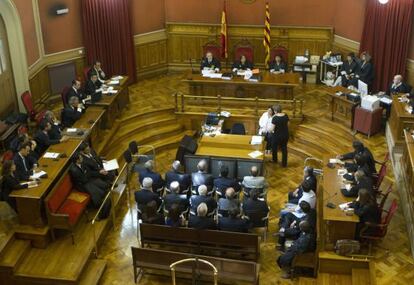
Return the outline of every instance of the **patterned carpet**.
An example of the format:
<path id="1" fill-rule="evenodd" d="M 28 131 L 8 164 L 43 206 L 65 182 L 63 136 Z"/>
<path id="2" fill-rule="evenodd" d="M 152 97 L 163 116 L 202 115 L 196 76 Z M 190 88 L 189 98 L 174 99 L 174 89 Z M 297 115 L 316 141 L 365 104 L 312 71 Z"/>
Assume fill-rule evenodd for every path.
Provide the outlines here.
<path id="1" fill-rule="evenodd" d="M 317 157 L 327 153 L 333 155 L 350 149 L 352 138 L 352 133 L 342 126 L 326 119 L 329 109 L 328 101 L 324 93 L 324 87 L 311 85 L 298 88 L 296 97 L 305 100 L 304 111 L 307 119 L 296 129 L 294 140 L 289 144 L 293 148 L 299 148 L 306 149 Z M 134 284 L 130 246 L 138 246 L 137 235 L 137 226 L 135 205 L 132 194 L 129 203 L 125 205 L 118 216 L 116 227 L 108 235 L 99 253 L 99 257 L 107 260 L 108 265 L 100 284 Z M 377 285 L 400 284 L 411 284 L 414 277 L 414 261 L 411 256 L 403 212 L 399 209 L 391 224 L 387 237 L 374 248 L 377 280 Z M 126 117 L 144 108 L 155 109 L 173 105 L 174 101 L 171 94 L 177 91 L 188 92 L 187 87 L 180 82 L 180 75 L 173 74 L 142 81 L 130 87 L 131 105 L 122 117 Z M 270 233 L 275 232 L 278 212 L 286 200 L 288 192 L 293 190 L 301 180 L 305 156 L 291 152 L 289 156 L 289 164 L 287 169 L 282 168 L 278 165 L 266 163 L 266 178 L 270 186 L 268 197 L 268 202 L 271 208 L 271 214 Z M 274 248 L 275 242 L 269 233 L 267 242 L 261 244 L 261 270 L 260 274 L 261 284 L 297 284 L 297 280 L 283 280 L 279 278 L 279 268 L 274 264 L 278 254 Z M 376 135 L 368 139 L 359 133 L 356 137 L 362 140 L 372 151 L 377 159 L 382 160 L 387 150 L 384 134 Z M 157 154 L 157 170 L 162 173 L 168 170 L 175 156 L 175 148 Z M 145 275 L 139 284 L 171 284 L 170 278 L 151 275 Z M 393 182 L 392 168 L 386 179 L 386 183 Z M 398 191 L 394 191 L 390 197 L 389 201 L 394 198 L 399 199 Z M 188 284 L 180 279 L 179 284 Z M 322 146 L 321 151 L 318 147 Z"/>

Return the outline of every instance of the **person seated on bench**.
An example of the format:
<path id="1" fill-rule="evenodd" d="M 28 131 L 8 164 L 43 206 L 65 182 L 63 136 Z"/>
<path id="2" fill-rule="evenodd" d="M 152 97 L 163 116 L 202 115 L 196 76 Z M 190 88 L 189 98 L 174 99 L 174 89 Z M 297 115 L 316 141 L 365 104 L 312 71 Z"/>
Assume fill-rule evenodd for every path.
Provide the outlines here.
<path id="1" fill-rule="evenodd" d="M 93 178 L 84 166 L 83 163 L 83 157 L 80 153 L 76 153 L 72 158 L 72 164 L 69 170 L 73 183 L 79 191 L 88 193 L 90 195 L 92 204 L 95 209 L 99 209 L 105 198 L 109 190 L 108 184 L 99 178 Z M 103 208 L 99 217 L 102 218 L 106 218 L 109 214 L 111 206 L 111 202 L 109 198 Z"/>
<path id="2" fill-rule="evenodd" d="M 266 186 L 266 182 L 264 177 L 262 176 L 258 176 L 259 174 L 259 170 L 257 166 L 252 166 L 250 170 L 251 176 L 245 176 L 243 179 L 242 184 L 245 189 L 247 192 L 251 189 L 255 188 L 260 189 L 264 189 Z"/>
<path id="3" fill-rule="evenodd" d="M 352 186 L 352 184 L 347 184 L 346 188 L 341 189 L 341 193 L 346 197 L 357 197 L 360 189 L 366 189 L 372 194 L 370 195 L 374 195 L 373 190 L 373 181 L 371 177 L 368 177 L 362 169 L 355 171 L 354 177 L 355 181 Z"/>
<path id="4" fill-rule="evenodd" d="M 231 208 L 240 208 L 240 203 L 236 197 L 235 199 L 236 194 L 234 188 L 229 187 L 231 188 L 227 188 L 225 194 L 225 198 L 220 198 L 218 201 L 218 213 L 224 216 L 227 216 Z"/>
<path id="5" fill-rule="evenodd" d="M 68 128 L 72 127 L 75 122 L 80 119 L 84 111 L 85 110 L 81 108 L 81 106 L 77 97 L 71 97 L 69 100 L 68 105 L 62 111 L 61 116 L 62 126 L 64 127 L 68 127 Z"/>
<path id="6" fill-rule="evenodd" d="M 43 120 L 40 124 L 38 129 L 34 137 L 34 141 L 35 140 L 37 144 L 36 151 L 40 158 L 43 154 L 51 145 L 55 144 L 59 144 L 59 143 L 67 140 L 67 137 L 64 136 L 59 139 L 51 139 L 49 136 L 49 132 L 52 128 L 51 124 L 47 121 Z"/>
<path id="7" fill-rule="evenodd" d="M 14 154 L 13 160 L 15 164 L 16 168 L 15 175 L 17 179 L 22 181 L 35 180 L 30 177 L 33 175 L 33 171 L 34 165 L 31 164 L 28 156 L 31 150 L 31 144 L 29 140 L 28 142 L 22 143 L 18 148 L 18 152 Z"/>
<path id="8" fill-rule="evenodd" d="M 355 239 L 360 239 L 360 230 L 364 227 L 366 222 L 376 224 L 380 223 L 381 216 L 381 212 L 379 208 L 375 199 L 367 189 L 360 189 L 357 199 L 349 204 L 346 208 L 353 208 L 355 214 L 359 217 L 360 221 L 357 225 L 355 233 Z M 375 232 L 376 228 L 370 228 L 365 231 L 365 233 L 369 233 L 371 230 Z"/>
<path id="9" fill-rule="evenodd" d="M 56 116 L 53 111 L 48 111 L 50 110 L 46 111 L 44 116 L 44 120 L 48 121 L 51 125 L 51 129 L 48 132 L 49 138 L 55 140 L 60 140 L 62 137 L 62 129 L 63 131 L 61 124 L 56 117 Z"/>
<path id="10" fill-rule="evenodd" d="M 213 217 L 207 217 L 208 209 L 207 205 L 204 203 L 200 203 L 198 207 L 197 208 L 197 216 L 191 215 L 190 214 L 188 225 L 189 228 L 194 228 L 199 230 L 206 229 L 214 230 L 217 229 L 217 225 Z"/>
<path id="11" fill-rule="evenodd" d="M 145 209 L 142 214 L 141 217 L 143 223 L 154 224 L 163 225 L 165 224 L 165 220 L 164 215 L 158 212 L 158 207 L 156 201 L 152 200 L 145 205 Z"/>
<path id="12" fill-rule="evenodd" d="M 300 233 L 298 239 L 294 241 L 292 245 L 288 248 L 284 254 L 278 257 L 277 262 L 278 265 L 283 271 L 281 278 L 287 279 L 290 278 L 290 271 L 293 259 L 298 255 L 307 252 L 311 252 L 315 250 L 315 240 L 314 235 L 311 230 L 311 227 L 308 221 L 300 221 L 299 225 Z"/>
<path id="13" fill-rule="evenodd" d="M 180 192 L 189 188 L 191 184 L 191 175 L 180 172 L 181 165 L 180 161 L 177 160 L 173 162 L 171 171 L 170 171 L 165 174 L 166 188 L 167 186 L 168 188 L 173 181 L 177 181 L 180 185 Z"/>
<path id="14" fill-rule="evenodd" d="M 201 203 L 205 203 L 206 204 L 208 209 L 208 213 L 211 213 L 216 210 L 217 206 L 217 202 L 216 201 L 213 197 L 207 196 L 207 190 L 208 192 L 207 186 L 201 184 L 198 188 L 199 195 L 192 195 L 190 198 L 190 206 L 191 206 L 190 210 L 190 214 L 194 215 L 197 213 L 197 209 L 198 207 Z"/>
<path id="15" fill-rule="evenodd" d="M 106 171 L 103 166 L 103 162 L 97 154 L 91 147 L 87 142 L 83 142 L 79 148 L 81 153 L 83 157 L 83 164 L 86 169 L 89 173 L 91 177 L 95 178 L 99 178 L 106 182 L 110 188 L 116 176 L 114 171 Z"/>
<path id="16" fill-rule="evenodd" d="M 338 155 L 337 158 L 344 161 L 347 160 L 354 160 L 356 155 L 358 154 L 365 155 L 367 164 L 370 172 L 372 173 L 376 173 L 375 160 L 370 150 L 366 147 L 365 147 L 363 143 L 357 140 L 355 140 L 352 145 L 354 150 L 354 151 L 342 155 Z M 345 163 L 345 167 L 350 167 L 350 166 L 355 163 L 348 163 L 350 164 Z M 356 172 L 356 165 L 354 168 Z"/>
<path id="17" fill-rule="evenodd" d="M 149 160 L 145 162 L 143 170 L 139 172 L 139 181 L 142 186 L 144 178 L 148 177 L 152 179 L 152 191 L 156 191 L 164 187 L 165 183 L 160 174 L 154 171 L 154 164 L 153 160 Z"/>
<path id="18" fill-rule="evenodd" d="M 219 217 L 219 221 L 218 226 L 219 230 L 225 231 L 238 232 L 242 232 L 247 233 L 250 227 L 250 226 L 247 220 L 240 218 L 240 211 L 238 207 L 234 207 L 229 209 L 228 213 L 228 217 Z"/>
<path id="19" fill-rule="evenodd" d="M 182 217 L 182 213 L 180 210 L 180 206 L 176 203 L 174 203 L 171 207 L 165 220 L 165 224 L 172 227 L 180 227 L 184 225 L 185 224 L 185 220 L 183 216 Z"/>
<path id="20" fill-rule="evenodd" d="M 257 215 L 262 218 L 267 217 L 267 216 L 269 212 L 269 208 L 266 202 L 258 199 L 259 197 L 259 193 L 257 189 L 252 189 L 250 192 L 250 197 L 243 202 L 243 212 L 246 216 L 251 217 L 252 214 L 256 213 L 260 213 L 260 215 Z M 253 228 L 254 227 L 263 227 L 265 224 L 264 220 L 256 221 L 250 219 Z"/>
<path id="21" fill-rule="evenodd" d="M 207 172 L 207 161 L 203 159 L 204 160 L 199 161 L 198 165 L 197 166 L 198 171 L 193 173 L 192 174 L 191 176 L 193 189 L 198 189 L 198 186 L 202 185 L 206 185 L 209 191 L 213 186 L 213 176 Z"/>
<path id="22" fill-rule="evenodd" d="M 281 211 L 281 219 L 285 215 L 290 212 L 295 212 L 296 215 L 303 215 L 299 205 L 301 201 L 305 201 L 309 203 L 312 209 L 314 209 L 316 205 L 316 195 L 314 191 L 310 189 L 310 182 L 306 180 L 302 182 L 302 188 L 303 192 L 302 197 L 299 199 L 298 204 L 288 203 L 285 204 L 285 208 Z"/>
<path id="23" fill-rule="evenodd" d="M 316 194 L 317 185 L 317 181 L 315 176 L 313 172 L 313 168 L 308 166 L 307 165 L 304 169 L 304 177 L 303 181 L 308 181 L 310 189 L 314 191 Z M 297 188 L 295 191 L 291 192 L 288 193 L 288 201 L 289 203 L 298 204 L 299 200 L 302 196 L 303 192 L 302 186 L 302 182 Z"/>
<path id="24" fill-rule="evenodd" d="M 368 158 L 366 154 L 356 154 L 354 158 L 354 163 L 345 163 L 345 169 L 346 167 L 348 173 L 344 174 L 343 176 L 346 180 L 351 181 L 355 181 L 354 173 L 359 170 L 362 170 L 365 174 L 366 176 L 371 177 L 372 177 L 373 173 L 370 168 L 367 162 Z"/>
<path id="25" fill-rule="evenodd" d="M 164 209 L 168 210 L 169 212 L 173 204 L 178 204 L 179 206 L 180 212 L 183 212 L 187 210 L 189 206 L 189 203 L 185 195 L 180 195 L 180 187 L 178 182 L 176 181 L 175 181 L 170 184 L 170 187 L 171 193 L 167 194 L 164 198 Z"/>
<path id="26" fill-rule="evenodd" d="M 240 185 L 236 180 L 229 178 L 228 177 L 229 170 L 228 166 L 224 165 L 220 165 L 220 177 L 214 179 L 214 186 L 217 190 L 221 192 L 221 196 L 224 196 L 225 193 L 224 193 L 227 188 L 232 187 L 236 192 L 237 194 L 240 190 Z"/>
<path id="27" fill-rule="evenodd" d="M 152 186 L 153 180 L 149 177 L 147 177 L 143 179 L 142 186 L 141 190 L 135 192 L 135 200 L 137 204 L 138 209 L 141 213 L 141 214 L 145 211 L 145 207 L 149 201 L 155 201 L 157 204 L 157 209 L 161 204 L 162 200 L 160 198 L 157 194 L 153 193 Z"/>
<path id="28" fill-rule="evenodd" d="M 314 233 L 316 229 L 316 210 L 311 208 L 310 204 L 305 201 L 301 201 L 299 205 L 301 209 L 301 212 L 305 215 L 301 216 L 297 216 L 294 212 L 286 214 L 283 218 L 280 219 L 279 224 L 279 230 L 278 234 L 279 238 L 277 247 L 283 252 L 286 239 L 290 239 L 295 240 L 299 237 L 301 231 L 299 227 L 300 222 L 306 220 L 309 224 L 312 232 Z"/>

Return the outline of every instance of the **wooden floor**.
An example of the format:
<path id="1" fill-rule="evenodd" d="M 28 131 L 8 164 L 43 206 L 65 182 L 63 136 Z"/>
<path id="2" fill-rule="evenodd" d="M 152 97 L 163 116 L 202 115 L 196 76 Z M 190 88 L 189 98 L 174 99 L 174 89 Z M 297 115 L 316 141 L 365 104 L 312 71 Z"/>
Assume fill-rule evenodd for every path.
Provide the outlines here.
<path id="1" fill-rule="evenodd" d="M 186 85 L 180 84 L 180 75 L 169 75 L 150 80 L 142 81 L 130 88 L 131 105 L 121 118 L 115 122 L 113 130 L 108 131 L 106 140 L 118 142 L 102 150 L 109 156 L 119 156 L 130 140 L 135 139 L 141 143 L 145 142 L 160 146 L 157 155 L 157 170 L 163 173 L 170 168 L 170 163 L 174 160 L 176 144 L 185 131 L 174 119 L 172 107 L 173 101 L 172 93 L 178 90 L 187 93 Z M 319 157 L 327 153 L 335 154 L 349 150 L 353 137 L 351 132 L 346 128 L 336 123 L 330 121 L 327 117 L 329 110 L 328 100 L 323 87 L 309 86 L 299 88 L 297 96 L 305 100 L 304 111 L 306 118 L 303 124 L 299 125 L 289 145 L 289 165 L 286 170 L 277 165 L 266 163 L 267 178 L 270 186 L 268 201 L 271 208 L 271 215 L 276 217 L 281 207 L 286 200 L 287 192 L 295 188 L 301 180 L 304 158 L 311 156 Z M 107 268 L 100 284 L 134 284 L 133 277 L 130 247 L 138 244 L 136 232 L 137 226 L 136 209 L 130 209 L 125 205 L 114 229 L 110 231 L 105 242 L 99 252 L 99 256 L 107 261 Z M 377 285 L 391 284 L 411 284 L 414 277 L 414 262 L 410 254 L 408 239 L 405 228 L 403 215 L 400 209 L 391 224 L 390 230 L 385 240 L 374 247 L 376 266 Z M 298 280 L 290 281 L 279 279 L 279 270 L 275 263 L 278 254 L 274 248 L 274 240 L 270 237 L 267 242 L 261 244 L 261 284 L 298 284 Z M 382 159 L 387 150 L 384 135 L 380 134 L 369 139 L 359 134 L 355 136 L 364 141 L 370 148 L 377 159 Z M 145 275 L 140 284 L 171 284 L 170 278 Z M 152 112 L 153 116 L 159 119 L 160 124 L 164 123 L 162 131 L 155 134 L 151 133 L 151 124 L 145 114 Z M 271 222 L 270 231 L 275 232 L 277 219 L 273 218 Z M 392 169 L 387 178 L 388 183 L 393 181 Z M 390 197 L 400 199 L 396 190 Z M 306 279 L 303 284 L 314 284 L 312 280 Z M 187 284 L 183 282 L 178 284 Z"/>

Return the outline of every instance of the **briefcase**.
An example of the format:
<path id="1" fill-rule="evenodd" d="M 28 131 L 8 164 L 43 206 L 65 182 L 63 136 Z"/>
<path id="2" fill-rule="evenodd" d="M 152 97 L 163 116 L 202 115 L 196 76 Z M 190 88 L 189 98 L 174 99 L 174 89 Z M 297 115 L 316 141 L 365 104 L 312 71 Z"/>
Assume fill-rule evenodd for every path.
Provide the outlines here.
<path id="1" fill-rule="evenodd" d="M 360 242 L 356 240 L 344 239 L 342 240 L 338 240 L 336 243 L 335 247 L 335 251 L 338 255 L 345 256 L 349 256 L 354 254 L 358 254 L 360 251 Z"/>

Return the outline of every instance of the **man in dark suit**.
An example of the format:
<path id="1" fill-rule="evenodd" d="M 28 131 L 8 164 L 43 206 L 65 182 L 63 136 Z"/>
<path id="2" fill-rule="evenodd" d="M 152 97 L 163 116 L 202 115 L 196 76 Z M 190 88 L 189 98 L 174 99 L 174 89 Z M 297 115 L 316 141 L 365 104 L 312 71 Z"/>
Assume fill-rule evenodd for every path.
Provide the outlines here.
<path id="1" fill-rule="evenodd" d="M 190 203 L 191 209 L 190 214 L 195 215 L 197 211 L 198 206 L 202 203 L 206 204 L 208 208 L 208 212 L 206 213 L 213 213 L 217 207 L 217 204 L 214 198 L 207 196 L 207 192 L 208 190 L 206 186 L 205 185 L 201 185 L 198 187 L 198 191 L 199 195 L 194 195 L 190 197 Z"/>
<path id="2" fill-rule="evenodd" d="M 240 208 L 240 203 L 236 197 L 234 188 L 227 188 L 225 194 L 225 198 L 220 198 L 217 203 L 218 207 L 218 211 L 221 215 L 226 216 L 232 208 Z"/>
<path id="3" fill-rule="evenodd" d="M 316 210 L 311 208 L 309 203 L 305 201 L 301 201 L 299 205 L 302 214 L 298 215 L 297 213 L 291 212 L 285 215 L 280 219 L 279 224 L 279 231 L 278 235 L 279 235 L 278 247 L 283 251 L 286 239 L 291 239 L 296 240 L 300 235 L 300 230 L 299 225 L 301 221 L 308 221 L 312 233 L 315 233 L 316 229 Z"/>
<path id="4" fill-rule="evenodd" d="M 350 85 L 350 81 L 355 75 L 358 70 L 358 64 L 355 60 L 355 54 L 351 52 L 347 55 L 347 59 L 344 62 L 342 66 L 340 71 L 342 82 L 342 86 L 346 87 Z"/>
<path id="5" fill-rule="evenodd" d="M 298 204 L 299 199 L 302 197 L 303 191 L 303 186 L 308 187 L 316 193 L 317 183 L 317 181 L 315 176 L 313 172 L 313 168 L 311 167 L 306 166 L 304 169 L 304 178 L 302 182 L 297 188 L 295 191 L 291 192 L 288 193 L 288 201 L 289 203 Z M 307 181 L 307 183 L 303 182 Z"/>
<path id="6" fill-rule="evenodd" d="M 87 170 L 83 165 L 83 157 L 80 153 L 76 153 L 72 158 L 73 163 L 70 167 L 69 172 L 71 176 L 72 181 L 75 186 L 79 191 L 88 193 L 90 195 L 92 204 L 95 209 L 99 208 L 103 202 L 107 194 L 110 189 L 106 183 L 100 179 L 91 177 Z M 110 203 L 110 199 L 108 199 L 101 213 L 100 218 L 106 218 L 109 214 L 111 205 Z"/>
<path id="7" fill-rule="evenodd" d="M 285 279 L 290 278 L 290 270 L 293 260 L 296 256 L 306 252 L 315 251 L 315 240 L 314 235 L 311 231 L 311 228 L 307 220 L 299 222 L 299 227 L 301 232 L 298 239 L 294 241 L 292 245 L 287 250 L 284 254 L 278 257 L 277 262 L 280 268 L 284 271 L 281 277 Z"/>
<path id="8" fill-rule="evenodd" d="M 241 55 L 239 60 L 234 62 L 232 65 L 232 70 L 233 72 L 237 72 L 239 70 L 252 70 L 253 68 L 253 63 L 247 60 L 245 55 Z"/>
<path id="9" fill-rule="evenodd" d="M 367 84 L 370 87 L 375 77 L 375 72 L 374 67 L 371 61 L 371 57 L 368 53 L 364 52 L 362 53 L 361 54 L 361 62 L 359 67 L 354 78 L 350 82 L 353 86 L 358 87 L 358 80 L 360 80 Z"/>
<path id="10" fill-rule="evenodd" d="M 350 185 L 349 188 L 341 189 L 342 194 L 347 197 L 357 197 L 360 189 L 366 189 L 374 198 L 373 187 L 373 181 L 371 177 L 367 176 L 363 170 L 361 169 L 362 170 L 357 170 L 354 175 L 355 181 L 354 185 Z"/>
<path id="11" fill-rule="evenodd" d="M 263 221 L 263 218 L 267 217 L 267 216 L 269 212 L 269 208 L 266 202 L 258 199 L 259 193 L 257 189 L 253 189 L 250 193 L 250 198 L 244 201 L 243 206 L 243 213 L 248 217 L 249 217 L 251 223 L 253 227 L 262 227 L 265 225 L 265 221 Z"/>
<path id="12" fill-rule="evenodd" d="M 87 142 L 81 144 L 79 150 L 83 157 L 83 165 L 86 169 L 91 177 L 95 178 L 99 178 L 108 183 L 109 188 L 114 180 L 116 175 L 113 171 L 106 171 L 103 166 L 103 162 L 99 156 L 96 153 L 90 146 Z"/>
<path id="13" fill-rule="evenodd" d="M 214 217 L 207 217 L 208 209 L 207 205 L 205 203 L 201 203 L 197 208 L 197 215 L 190 215 L 188 225 L 189 228 L 194 228 L 199 230 L 208 229 L 213 230 L 217 228 L 217 226 L 213 218 Z"/>
<path id="14" fill-rule="evenodd" d="M 218 226 L 219 230 L 235 232 L 248 232 L 249 226 L 249 225 L 248 221 L 239 217 L 240 213 L 239 209 L 237 208 L 231 208 L 229 211 L 229 216 L 227 217 L 223 217 L 219 218 L 219 221 Z"/>
<path id="15" fill-rule="evenodd" d="M 235 180 L 234 179 L 228 178 L 229 168 L 225 165 L 221 165 L 220 168 L 220 177 L 214 179 L 214 186 L 216 189 L 216 191 L 219 191 L 223 197 L 225 193 L 224 193 L 226 189 L 231 187 L 231 188 L 235 189 L 236 193 L 240 192 L 241 187 L 239 183 Z"/>
<path id="16" fill-rule="evenodd" d="M 287 64 L 283 61 L 281 56 L 280 55 L 276 55 L 274 60 L 269 64 L 269 69 L 271 73 L 283 73 L 287 72 Z"/>
<path id="17" fill-rule="evenodd" d="M 207 173 L 207 161 L 203 159 L 204 160 L 199 161 L 198 165 L 197 166 L 198 171 L 191 174 L 192 184 L 193 188 L 196 189 L 201 185 L 206 185 L 209 191 L 212 189 L 213 185 L 213 178 L 211 174 Z"/>
<path id="18" fill-rule="evenodd" d="M 48 121 L 51 125 L 51 129 L 48 132 L 49 138 L 53 140 L 60 140 L 62 137 L 61 130 L 62 132 L 62 127 L 60 123 L 57 119 L 55 115 L 52 111 L 46 111 L 45 113 L 44 120 Z"/>
<path id="19" fill-rule="evenodd" d="M 337 158 L 341 160 L 353 160 L 357 154 L 359 154 L 366 158 L 366 162 L 371 173 L 376 173 L 375 160 L 370 150 L 366 147 L 364 145 L 361 141 L 355 140 L 352 145 L 354 150 L 351 152 L 342 155 L 338 155 Z M 345 167 L 350 167 L 352 163 L 348 164 L 346 162 Z"/>
<path id="20" fill-rule="evenodd" d="M 149 177 L 147 177 L 143 179 L 142 186 L 141 190 L 138 191 L 134 194 L 137 205 L 140 212 L 143 213 L 145 210 L 146 205 L 151 201 L 156 201 L 157 205 L 158 208 L 161 204 L 162 200 L 160 198 L 157 194 L 153 193 L 152 188 L 153 180 Z"/>
<path id="21" fill-rule="evenodd" d="M 152 160 L 148 160 L 144 165 L 144 169 L 139 172 L 139 181 L 142 186 L 143 180 L 144 178 L 148 177 L 152 179 L 152 187 L 153 191 L 156 191 L 164 187 L 165 183 L 160 174 L 156 172 L 154 172 L 154 163 Z"/>
<path id="22" fill-rule="evenodd" d="M 106 75 L 102 69 L 102 65 L 100 61 L 96 60 L 91 68 L 88 72 L 87 75 L 90 79 L 93 74 L 97 75 L 97 81 L 99 82 L 96 82 L 97 88 L 100 88 L 103 83 L 104 83 L 106 79 Z"/>
<path id="23" fill-rule="evenodd" d="M 49 136 L 49 132 L 52 128 L 51 124 L 46 120 L 44 120 L 40 123 L 39 128 L 34 137 L 34 141 L 35 140 L 37 144 L 36 151 L 39 156 L 41 156 L 51 145 L 59 143 L 68 140 L 65 136 L 58 140 L 56 139 L 51 139 Z"/>
<path id="24" fill-rule="evenodd" d="M 91 101 L 92 103 L 96 102 L 100 100 L 102 96 L 102 92 L 101 85 L 99 85 L 98 82 L 99 82 L 98 77 L 96 74 L 92 73 L 92 74 L 85 84 L 85 94 L 89 97 L 90 95 Z"/>
<path id="25" fill-rule="evenodd" d="M 77 97 L 79 101 L 80 102 L 84 102 L 82 101 L 88 97 L 86 95 L 82 93 L 81 88 L 81 83 L 80 81 L 75 79 L 75 80 L 72 81 L 72 87 L 71 87 L 66 95 L 66 99 L 67 101 L 64 103 L 68 104 L 68 101 L 71 97 Z"/>
<path id="26" fill-rule="evenodd" d="M 84 110 L 80 107 L 79 102 L 77 97 L 70 97 L 68 106 L 63 109 L 61 116 L 62 122 L 62 126 L 65 127 L 72 127 L 72 126 L 81 116 Z"/>
<path id="27" fill-rule="evenodd" d="M 180 161 L 177 160 L 173 162 L 171 171 L 168 171 L 165 175 L 166 187 L 168 188 L 173 181 L 177 181 L 180 185 L 180 192 L 189 188 L 191 184 L 191 175 L 180 172 L 181 165 Z"/>
<path id="28" fill-rule="evenodd" d="M 186 196 L 184 195 L 180 195 L 180 187 L 178 182 L 176 181 L 175 181 L 170 184 L 170 187 L 171 193 L 167 194 L 164 198 L 164 206 L 167 211 L 170 211 L 171 207 L 174 203 L 179 205 L 179 209 L 181 213 L 187 210 L 189 206 L 189 203 Z"/>
<path id="29" fill-rule="evenodd" d="M 15 166 L 16 164 L 16 169 L 15 174 L 17 179 L 21 181 L 28 181 L 33 174 L 33 170 L 30 165 L 29 161 L 27 157 L 29 152 L 30 152 L 30 144 L 31 143 L 27 142 L 26 143 L 22 143 L 18 148 L 18 152 L 14 155 L 13 159 Z"/>
<path id="30" fill-rule="evenodd" d="M 203 70 L 211 70 L 217 72 L 221 69 L 221 64 L 219 60 L 213 57 L 213 55 L 211 52 L 207 52 L 205 58 L 203 58 L 201 64 L 200 69 Z"/>
<path id="31" fill-rule="evenodd" d="M 411 87 L 403 81 L 403 79 L 402 75 L 395 75 L 392 83 L 390 86 L 387 94 L 389 95 L 398 94 L 405 94 L 410 93 L 411 89 Z"/>

